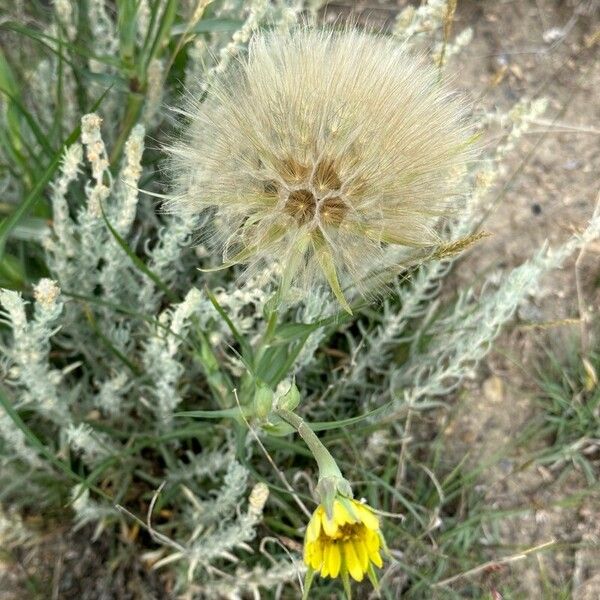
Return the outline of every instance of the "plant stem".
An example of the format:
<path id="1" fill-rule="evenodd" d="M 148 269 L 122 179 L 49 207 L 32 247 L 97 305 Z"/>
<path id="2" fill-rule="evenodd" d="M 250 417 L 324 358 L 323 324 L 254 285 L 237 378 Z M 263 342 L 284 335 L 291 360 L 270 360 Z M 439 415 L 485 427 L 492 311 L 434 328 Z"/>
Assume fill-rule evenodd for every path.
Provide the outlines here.
<path id="1" fill-rule="evenodd" d="M 300 417 L 293 412 L 283 409 L 275 409 L 274 413 L 294 428 L 306 444 L 316 460 L 319 470 L 319 479 L 326 477 L 337 477 L 340 479 L 344 479 L 342 474 L 334 458 L 307 423 Z"/>
<path id="2" fill-rule="evenodd" d="M 124 146 L 133 128 L 137 123 L 142 110 L 145 98 L 143 94 L 137 91 L 130 91 L 127 101 L 127 106 L 124 118 L 119 135 L 114 145 L 110 158 L 110 163 L 117 170 L 118 166 Z"/>

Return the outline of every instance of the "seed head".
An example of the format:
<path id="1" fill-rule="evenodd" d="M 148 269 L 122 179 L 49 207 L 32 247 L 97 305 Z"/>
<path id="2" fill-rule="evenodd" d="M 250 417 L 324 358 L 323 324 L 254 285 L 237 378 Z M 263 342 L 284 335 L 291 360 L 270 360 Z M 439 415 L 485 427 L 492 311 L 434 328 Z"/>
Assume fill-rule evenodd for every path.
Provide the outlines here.
<path id="1" fill-rule="evenodd" d="M 348 307 L 342 288 L 355 289 L 364 294 L 366 273 L 385 263 L 385 256 L 392 245 L 421 250 L 439 243 L 439 220 L 456 207 L 463 191 L 464 167 L 470 155 L 469 133 L 460 101 L 439 81 L 439 72 L 421 59 L 410 56 L 396 41 L 356 30 L 328 31 L 300 28 L 288 33 L 268 33 L 255 36 L 250 43 L 248 55 L 216 80 L 203 101 L 191 99 L 183 112 L 190 121 L 184 138 L 168 148 L 176 186 L 170 208 L 193 214 L 211 208 L 216 240 L 222 250 L 225 265 L 247 263 L 250 268 L 266 263 L 279 263 L 284 290 L 292 284 L 309 285 L 317 278 L 325 279 L 342 305 Z"/>

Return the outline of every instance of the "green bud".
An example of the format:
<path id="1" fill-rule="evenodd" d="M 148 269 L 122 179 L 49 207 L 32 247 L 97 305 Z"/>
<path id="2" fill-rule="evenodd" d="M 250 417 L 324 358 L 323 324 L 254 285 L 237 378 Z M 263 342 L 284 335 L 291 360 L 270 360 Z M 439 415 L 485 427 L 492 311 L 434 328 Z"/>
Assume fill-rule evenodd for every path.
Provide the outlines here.
<path id="1" fill-rule="evenodd" d="M 300 402 L 300 393 L 295 383 L 292 383 L 290 388 L 284 395 L 280 397 L 277 404 L 278 408 L 290 411 L 292 411 L 296 409 Z"/>
<path id="2" fill-rule="evenodd" d="M 258 383 L 256 387 L 253 401 L 254 403 L 254 412 L 257 417 L 263 419 L 271 412 L 273 404 L 274 393 L 265 383 Z"/>

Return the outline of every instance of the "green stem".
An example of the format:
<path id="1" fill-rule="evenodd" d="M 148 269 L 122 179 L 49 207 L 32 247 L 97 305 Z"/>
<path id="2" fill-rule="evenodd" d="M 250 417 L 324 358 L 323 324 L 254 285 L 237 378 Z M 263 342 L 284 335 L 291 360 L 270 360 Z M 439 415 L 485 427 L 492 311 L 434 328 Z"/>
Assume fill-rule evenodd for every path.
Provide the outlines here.
<path id="1" fill-rule="evenodd" d="M 134 91 L 130 91 L 127 102 L 127 107 L 121 129 L 118 137 L 114 145 L 110 158 L 110 162 L 117 170 L 124 146 L 133 128 L 138 121 L 144 104 L 145 97 L 142 92 Z"/>
<path id="2" fill-rule="evenodd" d="M 256 353 L 255 364 L 258 365 L 273 338 L 277 326 L 278 318 L 278 313 L 276 309 L 273 310 L 268 313 L 267 325 L 261 338 L 257 354 Z"/>
<path id="3" fill-rule="evenodd" d="M 222 409 L 230 408 L 234 405 L 232 393 L 233 385 L 223 373 L 220 368 L 219 363 L 204 332 L 197 325 L 196 334 L 198 335 L 200 346 L 197 356 L 202 365 L 207 382 L 219 407 Z"/>
<path id="4" fill-rule="evenodd" d="M 300 417 L 293 412 L 283 409 L 275 409 L 274 413 L 294 428 L 306 444 L 316 460 L 319 470 L 319 478 L 320 480 L 326 477 L 332 477 L 344 479 L 342 474 L 334 458 L 307 423 Z"/>
<path id="5" fill-rule="evenodd" d="M 269 315 L 266 329 L 264 334 L 263 341 L 264 344 L 268 344 L 271 340 L 275 332 L 278 320 L 278 312 L 275 308 Z"/>
<path id="6" fill-rule="evenodd" d="M 276 309 L 268 312 L 267 323 L 264 331 L 260 339 L 254 359 L 254 363 L 255 367 L 259 367 L 264 356 L 272 340 L 277 327 L 278 319 L 278 314 Z M 256 373 L 247 372 L 242 378 L 240 389 L 240 403 L 244 405 L 252 402 L 256 381 Z"/>

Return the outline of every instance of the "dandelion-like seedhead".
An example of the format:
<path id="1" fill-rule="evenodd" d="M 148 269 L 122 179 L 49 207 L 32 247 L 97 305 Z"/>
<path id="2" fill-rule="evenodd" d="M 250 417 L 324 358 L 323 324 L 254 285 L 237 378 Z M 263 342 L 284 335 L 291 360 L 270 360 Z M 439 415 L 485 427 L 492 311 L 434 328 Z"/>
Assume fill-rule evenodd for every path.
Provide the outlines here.
<path id="1" fill-rule="evenodd" d="M 279 263 L 284 289 L 293 283 L 310 284 L 315 276 L 326 279 L 339 300 L 345 305 L 342 287 L 365 292 L 365 275 L 386 263 L 386 252 L 392 244 L 414 249 L 435 246 L 439 241 L 439 220 L 457 206 L 463 190 L 465 165 L 471 152 L 463 105 L 439 80 L 439 70 L 410 55 L 394 40 L 347 28 L 340 31 L 299 28 L 289 33 L 270 33 L 254 36 L 247 56 L 212 84 L 204 101 L 192 98 L 182 112 L 190 120 L 184 139 L 168 148 L 176 187 L 169 208 L 193 214 L 212 208 L 217 242 L 222 246 L 224 264 L 248 263 L 250 268 L 264 261 Z"/>

